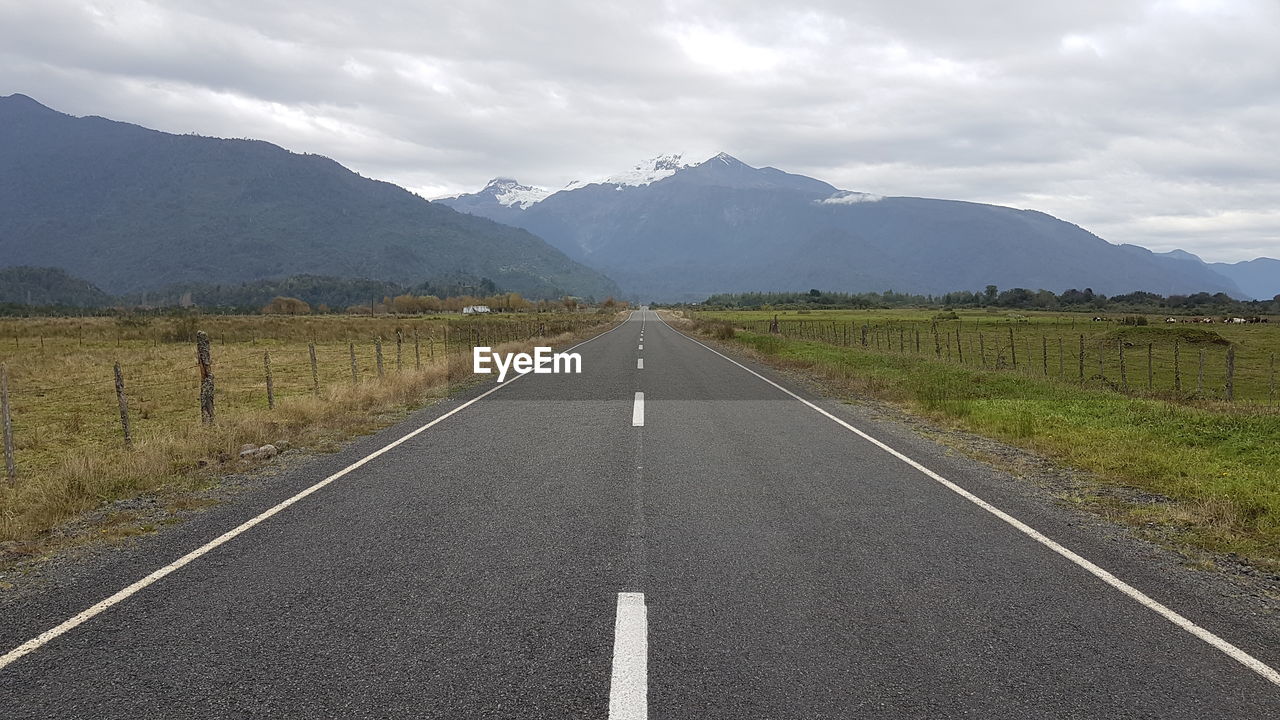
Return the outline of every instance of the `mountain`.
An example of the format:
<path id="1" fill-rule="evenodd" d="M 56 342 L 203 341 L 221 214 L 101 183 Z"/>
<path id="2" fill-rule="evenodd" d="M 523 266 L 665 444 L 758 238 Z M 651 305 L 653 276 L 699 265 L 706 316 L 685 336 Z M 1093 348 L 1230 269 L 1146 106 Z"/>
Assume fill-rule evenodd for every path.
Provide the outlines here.
<path id="1" fill-rule="evenodd" d="M 1280 260 L 1264 257 L 1260 257 L 1253 260 L 1230 263 L 1217 262 L 1207 263 L 1197 255 L 1181 250 L 1173 250 L 1156 254 L 1165 258 L 1202 265 L 1235 283 L 1242 290 L 1242 299 L 1270 300 L 1280 294 Z"/>
<path id="2" fill-rule="evenodd" d="M 501 288 L 533 297 L 552 297 L 564 294 L 601 298 L 617 292 L 617 285 L 599 273 L 574 261 L 529 232 L 463 213 L 423 199 L 395 185 L 364 178 L 323 156 L 293 153 L 266 142 L 169 134 L 97 117 L 79 118 L 56 112 L 21 94 L 0 98 L 0 266 L 35 265 L 62 268 L 115 295 L 183 284 L 231 284 L 303 274 L 379 280 L 410 286 L 441 277 L 464 276 L 489 278 Z"/>
<path id="3" fill-rule="evenodd" d="M 755 168 L 723 152 L 703 162 L 686 165 L 678 156 L 665 156 L 637 166 L 634 171 L 599 182 L 574 183 L 535 202 L 503 205 L 477 193 L 440 200 L 459 210 L 528 229 L 575 258 L 610 275 L 630 297 L 658 300 L 700 300 L 714 293 L 819 288 L 847 291 L 884 291 L 936 293 L 995 285 L 1061 291 L 1075 286 L 1113 295 L 1140 289 L 1158 293 L 1221 292 L 1242 297 L 1246 294 L 1231 280 L 1202 265 L 1156 255 L 1141 247 L 1113 245 L 1077 226 L 1040 212 L 967 202 L 913 197 L 888 197 L 839 189 L 822 181 L 769 167 Z"/>
<path id="4" fill-rule="evenodd" d="M 51 306 L 100 307 L 110 304 L 112 298 L 94 285 L 82 279 L 71 276 L 63 270 L 55 268 L 19 266 L 0 269 L 0 303 L 10 303 L 40 306 Z"/>
<path id="5" fill-rule="evenodd" d="M 1209 263 L 1212 269 L 1235 282 L 1244 292 L 1248 298 L 1262 300 L 1269 300 L 1280 295 L 1280 260 L 1265 257 L 1261 257 L 1250 261 L 1242 261 L 1235 263 Z"/>

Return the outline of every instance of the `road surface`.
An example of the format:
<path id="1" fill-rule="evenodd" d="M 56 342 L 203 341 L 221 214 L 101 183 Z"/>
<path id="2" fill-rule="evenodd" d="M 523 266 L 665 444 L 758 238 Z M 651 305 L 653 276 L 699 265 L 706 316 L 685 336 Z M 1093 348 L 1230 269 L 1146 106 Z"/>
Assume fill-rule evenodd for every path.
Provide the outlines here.
<path id="1" fill-rule="evenodd" d="M 288 471 L 265 489 L 100 561 L 48 591 L 5 605 L 0 621 L 0 717 L 21 718 L 349 717 L 354 718 L 1280 718 L 1276 618 L 1251 612 L 1160 561 L 1161 552 L 1106 534 L 1024 491 L 1017 480 L 952 454 L 900 426 L 866 417 L 855 407 L 810 397 L 764 369 L 731 361 L 642 311 L 581 347 L 583 374 L 532 375 L 476 388 L 338 452 Z"/>

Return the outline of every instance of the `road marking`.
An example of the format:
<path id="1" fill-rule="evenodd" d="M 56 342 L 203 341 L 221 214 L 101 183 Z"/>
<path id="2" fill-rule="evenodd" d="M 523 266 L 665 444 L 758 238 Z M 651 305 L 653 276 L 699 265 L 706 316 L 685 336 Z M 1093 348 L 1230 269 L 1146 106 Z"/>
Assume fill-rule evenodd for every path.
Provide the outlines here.
<path id="1" fill-rule="evenodd" d="M 644 348 L 643 344 L 639 344 L 638 346 L 638 350 L 642 351 Z"/>
<path id="2" fill-rule="evenodd" d="M 647 613 L 643 593 L 623 592 L 618 594 L 617 603 L 608 720 L 647 720 Z"/>
<path id="3" fill-rule="evenodd" d="M 632 420 L 632 426 L 644 426 L 644 392 L 635 392 Z"/>
<path id="4" fill-rule="evenodd" d="M 643 358 L 638 358 L 637 361 L 637 369 L 643 369 L 644 367 L 644 363 Z"/>
<path id="5" fill-rule="evenodd" d="M 1068 560 L 1185 631 L 1207 643 L 1274 684 L 1280 687 L 1280 672 L 1208 630 L 1203 628 L 1092 562 L 1010 515 L 895 449 L 788 389 L 724 354 L 682 333 L 677 334 L 737 366 L 830 419 L 996 517 L 1055 553 Z"/>
<path id="6" fill-rule="evenodd" d="M 172 562 L 158 569 L 57 625 L 0 656 L 0 670 L 126 599 L 284 510 L 301 500 L 413 438 L 446 419 L 524 377 L 520 375 L 490 389 L 327 477 Z M 621 327 L 621 323 L 568 349 L 573 350 L 608 334 Z"/>

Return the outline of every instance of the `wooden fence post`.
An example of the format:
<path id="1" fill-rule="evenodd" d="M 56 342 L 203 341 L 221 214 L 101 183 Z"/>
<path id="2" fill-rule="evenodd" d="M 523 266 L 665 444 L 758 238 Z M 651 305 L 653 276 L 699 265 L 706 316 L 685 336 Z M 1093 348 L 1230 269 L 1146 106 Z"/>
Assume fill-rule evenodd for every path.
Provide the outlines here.
<path id="1" fill-rule="evenodd" d="M 1085 346 L 1084 335 L 1080 333 L 1079 338 L 1078 373 L 1078 379 L 1082 384 L 1084 380 L 1085 350 Z"/>
<path id="2" fill-rule="evenodd" d="M 375 347 L 376 367 L 378 376 L 380 379 L 384 377 L 384 369 L 381 337 L 377 336 L 375 339 Z"/>
<path id="3" fill-rule="evenodd" d="M 1128 389 L 1127 380 L 1127 371 L 1124 350 L 1124 341 L 1122 338 L 1118 340 L 1119 358 L 1119 366 L 1121 385 L 1122 389 L 1126 390 Z"/>
<path id="4" fill-rule="evenodd" d="M 1180 342 L 1179 338 L 1175 338 L 1173 351 L 1174 355 L 1174 388 L 1176 392 L 1181 393 L 1182 387 L 1180 368 Z"/>
<path id="5" fill-rule="evenodd" d="M 398 373 L 402 371 L 402 354 L 403 334 L 401 329 L 396 329 L 396 369 Z"/>
<path id="6" fill-rule="evenodd" d="M 415 370 L 421 370 L 420 341 L 418 330 L 414 329 L 414 343 L 415 365 Z"/>
<path id="7" fill-rule="evenodd" d="M 318 366 L 316 346 L 314 342 L 309 343 L 309 358 L 313 384 L 313 393 L 318 394 L 319 392 Z"/>
<path id="8" fill-rule="evenodd" d="M 358 367 L 353 342 L 349 342 L 349 352 L 351 376 L 353 385 L 359 383 Z"/>
<path id="9" fill-rule="evenodd" d="M 14 455 L 13 436 L 9 392 L 8 371 L 7 364 L 0 363 L 0 421 L 3 427 L 3 448 L 6 470 L 6 478 L 10 481 L 15 480 L 17 475 Z"/>
<path id="10" fill-rule="evenodd" d="M 117 361 L 114 365 L 114 384 L 118 402 L 118 406 L 124 439 L 124 444 L 126 448 L 133 448 L 128 410 L 127 400 L 121 366 Z"/>
<path id="11" fill-rule="evenodd" d="M 1048 375 L 1048 345 L 1046 336 L 1042 336 L 1042 374 L 1047 377 Z"/>
<path id="12" fill-rule="evenodd" d="M 1275 353 L 1271 353 L 1269 359 L 1269 380 L 1268 403 L 1269 407 L 1274 406 L 1276 391 Z"/>
<path id="13" fill-rule="evenodd" d="M 268 405 L 269 409 L 274 409 L 275 405 L 273 382 L 269 351 L 264 351 L 263 359 L 267 394 Z"/>
<path id="14" fill-rule="evenodd" d="M 1152 366 L 1153 362 L 1152 357 L 1152 343 L 1147 342 L 1147 389 L 1151 389 L 1155 388 L 1155 377 Z"/>
<path id="15" fill-rule="evenodd" d="M 981 363 L 984 368 L 987 364 L 985 353 L 985 341 L 983 333 L 979 333 L 979 350 Z"/>
<path id="16" fill-rule="evenodd" d="M 1226 397 L 1227 402 L 1234 402 L 1234 384 L 1235 362 L 1235 345 L 1228 346 L 1226 362 L 1227 362 L 1226 371 L 1226 381 L 1225 385 Z"/>
<path id="17" fill-rule="evenodd" d="M 210 343 L 208 335 L 202 331 L 196 332 L 197 356 L 200 372 L 200 405 L 202 422 L 207 425 L 213 423 L 215 419 L 214 394 L 215 388 L 214 376 L 212 372 Z"/>
<path id="18" fill-rule="evenodd" d="M 1199 357 L 1197 377 L 1197 395 L 1203 395 L 1204 386 L 1205 349 L 1201 349 L 1199 353 Z"/>
<path id="19" fill-rule="evenodd" d="M 959 362 L 963 365 L 964 363 L 964 359 L 963 350 L 961 346 L 961 332 L 959 328 L 956 328 L 956 335 L 957 353 Z"/>
<path id="20" fill-rule="evenodd" d="M 1059 377 L 1061 378 L 1065 376 L 1064 346 L 1062 337 L 1060 335 L 1057 339 L 1058 344 L 1059 368 Z"/>
<path id="21" fill-rule="evenodd" d="M 1017 365 L 1016 343 L 1014 336 L 1013 326 L 1009 325 L 1009 335 L 1012 367 L 1016 369 Z"/>

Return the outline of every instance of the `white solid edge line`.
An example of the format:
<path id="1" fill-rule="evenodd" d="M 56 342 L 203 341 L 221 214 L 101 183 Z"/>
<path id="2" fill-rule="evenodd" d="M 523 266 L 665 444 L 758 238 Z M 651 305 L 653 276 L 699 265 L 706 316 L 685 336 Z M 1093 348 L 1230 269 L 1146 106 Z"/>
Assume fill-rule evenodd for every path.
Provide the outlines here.
<path id="1" fill-rule="evenodd" d="M 644 393 L 636 391 L 634 398 L 632 421 L 633 426 L 644 426 Z"/>
<path id="2" fill-rule="evenodd" d="M 306 497 L 404 443 L 444 420 L 519 379 L 523 374 L 490 389 L 316 483 L 170 563 L 158 569 L 57 625 L 0 656 L 0 670 L 124 600 L 273 516 Z M 572 350 L 610 333 L 622 326 L 620 324 L 567 349 Z"/>
<path id="3" fill-rule="evenodd" d="M 1026 524 L 938 474 L 902 453 L 768 378 L 695 339 L 676 331 L 679 335 L 730 362 L 830 419 L 1008 524 L 1037 542 L 1080 567 L 1137 602 L 1160 615 L 1175 625 L 1219 650 L 1272 683 L 1280 687 L 1280 672 L 1210 631 L 1203 628 L 1092 562 L 1048 537 Z M 659 316 L 659 320 L 670 328 L 669 324 Z"/>
<path id="4" fill-rule="evenodd" d="M 623 592 L 618 594 L 617 602 L 609 702 L 609 720 L 647 720 L 647 613 L 643 593 Z"/>
<path id="5" fill-rule="evenodd" d="M 643 358 L 637 358 L 637 369 L 642 369 L 644 368 L 644 364 Z"/>

